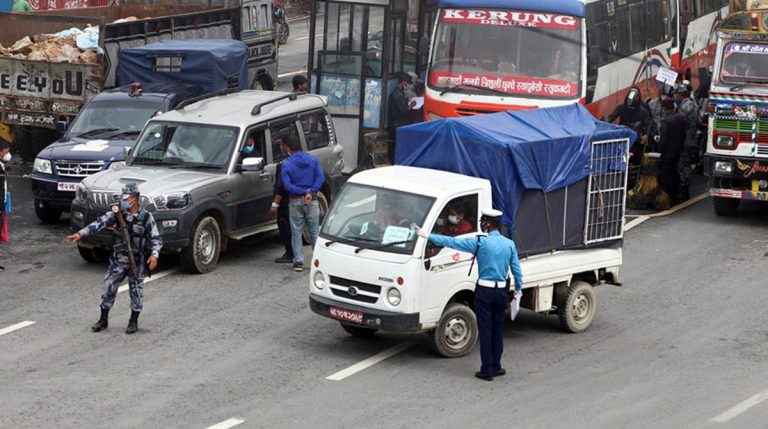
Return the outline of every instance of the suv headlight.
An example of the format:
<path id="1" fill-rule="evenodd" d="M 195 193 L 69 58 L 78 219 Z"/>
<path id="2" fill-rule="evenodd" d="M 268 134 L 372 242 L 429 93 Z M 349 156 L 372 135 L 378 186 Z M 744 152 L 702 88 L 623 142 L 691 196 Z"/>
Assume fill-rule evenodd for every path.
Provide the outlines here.
<path id="1" fill-rule="evenodd" d="M 51 161 L 46 159 L 36 158 L 33 165 L 33 171 L 45 174 L 52 174 Z"/>
<path id="2" fill-rule="evenodd" d="M 156 196 L 152 198 L 154 204 L 158 211 L 161 211 L 177 209 L 181 209 L 191 205 L 191 196 L 185 192 L 183 193 L 176 193 Z"/>
<path id="3" fill-rule="evenodd" d="M 85 203 L 87 202 L 88 196 L 88 191 L 86 187 L 81 183 L 77 186 L 75 197 L 75 198 L 78 202 Z"/>

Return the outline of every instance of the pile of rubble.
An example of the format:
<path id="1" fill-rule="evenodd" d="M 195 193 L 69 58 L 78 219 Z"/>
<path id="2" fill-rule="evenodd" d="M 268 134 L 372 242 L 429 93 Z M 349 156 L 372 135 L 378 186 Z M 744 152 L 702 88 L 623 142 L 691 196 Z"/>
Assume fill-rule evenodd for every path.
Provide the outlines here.
<path id="1" fill-rule="evenodd" d="M 40 34 L 32 36 L 27 36 L 17 41 L 11 47 L 5 47 L 0 44 L 0 58 L 6 57 L 29 60 L 76 63 L 81 64 L 98 64 L 98 54 L 96 50 L 88 48 L 82 49 L 78 45 L 78 34 L 73 33 L 62 35 Z"/>

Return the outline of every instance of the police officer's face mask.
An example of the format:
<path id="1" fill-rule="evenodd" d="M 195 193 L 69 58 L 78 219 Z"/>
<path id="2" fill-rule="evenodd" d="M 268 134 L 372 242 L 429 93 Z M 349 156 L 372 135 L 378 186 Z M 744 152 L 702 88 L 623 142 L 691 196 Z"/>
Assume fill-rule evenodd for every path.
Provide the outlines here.
<path id="1" fill-rule="evenodd" d="M 120 205 L 122 210 L 126 211 L 130 209 L 132 206 L 131 202 L 128 200 L 121 200 Z"/>
<path id="2" fill-rule="evenodd" d="M 10 153 L 11 152 L 9 152 L 5 154 L 2 159 L 2 162 L 7 164 L 8 163 L 11 161 L 12 157 Z"/>

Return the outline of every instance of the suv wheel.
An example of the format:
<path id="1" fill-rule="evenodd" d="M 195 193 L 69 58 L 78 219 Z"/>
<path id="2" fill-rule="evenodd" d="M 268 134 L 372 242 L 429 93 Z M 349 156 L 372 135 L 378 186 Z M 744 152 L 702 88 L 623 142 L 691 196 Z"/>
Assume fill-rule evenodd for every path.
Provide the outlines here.
<path id="1" fill-rule="evenodd" d="M 46 203 L 40 200 L 36 199 L 34 203 L 35 205 L 35 213 L 39 220 L 45 223 L 56 223 L 59 219 L 62 211 L 53 209 Z"/>
<path id="2" fill-rule="evenodd" d="M 219 257 L 221 241 L 221 232 L 217 222 L 213 217 L 207 216 L 201 218 L 197 221 L 192 229 L 190 245 L 182 249 L 181 256 L 181 261 L 184 268 L 193 273 L 201 274 L 211 272 L 215 267 Z"/>
<path id="3" fill-rule="evenodd" d="M 328 211 L 329 205 L 328 200 L 324 193 L 321 191 L 317 193 L 317 197 L 319 209 L 319 225 L 322 225 L 325 216 Z M 305 225 L 303 236 L 303 241 L 305 245 L 310 243 L 309 237 L 310 238 L 308 229 Z"/>

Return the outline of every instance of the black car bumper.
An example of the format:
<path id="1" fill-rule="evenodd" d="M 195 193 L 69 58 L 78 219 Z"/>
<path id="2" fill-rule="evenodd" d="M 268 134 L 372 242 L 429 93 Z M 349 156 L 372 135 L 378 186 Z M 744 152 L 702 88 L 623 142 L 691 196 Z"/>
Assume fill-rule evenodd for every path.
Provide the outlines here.
<path id="1" fill-rule="evenodd" d="M 351 325 L 397 332 L 418 332 L 422 330 L 422 326 L 419 322 L 419 314 L 415 313 L 407 314 L 384 311 L 339 302 L 312 294 L 310 294 L 309 299 L 310 309 L 317 314 L 343 322 Z M 341 315 L 362 315 L 361 323 L 356 323 Z"/>
<path id="2" fill-rule="evenodd" d="M 58 182 L 78 184 L 81 179 L 58 179 L 54 176 L 32 173 L 30 176 L 34 198 L 39 202 L 45 203 L 49 208 L 57 210 L 69 211 L 71 203 L 75 196 L 75 191 L 58 191 Z"/>
<path id="3" fill-rule="evenodd" d="M 163 252 L 169 252 L 178 251 L 183 247 L 188 246 L 190 242 L 189 233 L 192 225 L 185 225 L 184 221 L 191 218 L 184 215 L 183 211 L 173 211 L 175 212 L 157 213 L 152 213 L 163 242 Z M 74 231 L 78 231 L 87 225 L 106 213 L 106 209 L 93 208 L 75 200 L 71 205 L 70 228 Z M 111 248 L 113 240 L 112 234 L 106 231 L 102 232 L 82 238 L 81 244 L 86 247 L 92 247 Z M 175 226 L 172 226 L 173 221 L 175 221 Z"/>

